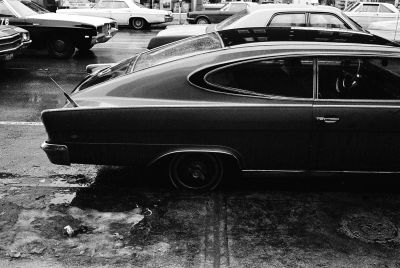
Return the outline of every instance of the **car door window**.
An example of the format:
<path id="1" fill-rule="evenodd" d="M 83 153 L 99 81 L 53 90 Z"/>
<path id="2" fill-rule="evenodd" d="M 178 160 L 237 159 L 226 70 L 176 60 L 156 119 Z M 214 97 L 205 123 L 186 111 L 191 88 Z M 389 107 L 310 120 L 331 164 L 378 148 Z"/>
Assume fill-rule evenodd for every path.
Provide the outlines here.
<path id="1" fill-rule="evenodd" d="M 247 94 L 285 97 L 312 98 L 313 90 L 313 62 L 311 59 L 291 58 L 284 59 L 260 60 L 237 64 L 221 68 L 208 73 L 205 77 L 205 81 L 210 85 L 218 88 L 222 90 Z"/>
<path id="2" fill-rule="evenodd" d="M 289 27 L 293 26 L 304 27 L 306 26 L 306 18 L 305 13 L 292 13 L 288 14 L 278 14 L 273 17 L 267 26 L 284 27 Z"/>
<path id="3" fill-rule="evenodd" d="M 319 76 L 318 96 L 319 99 L 343 99 L 376 100 L 400 100 L 400 59 L 392 58 L 366 58 L 327 58 L 318 60 L 318 72 Z"/>
<path id="4" fill-rule="evenodd" d="M 0 1 L 0 17 L 14 17 L 14 15 L 12 13 L 4 3 L 3 1 Z"/>
<path id="5" fill-rule="evenodd" d="M 378 9 L 379 5 L 375 4 L 365 4 L 365 3 L 356 11 L 361 12 L 378 12 Z"/>
<path id="6" fill-rule="evenodd" d="M 113 1 L 102 1 L 97 7 L 97 8 L 104 9 L 112 8 L 113 4 Z"/>
<path id="7" fill-rule="evenodd" d="M 128 8 L 128 5 L 123 1 L 114 1 L 113 9 L 114 8 L 119 9 L 124 8 Z"/>
<path id="8" fill-rule="evenodd" d="M 310 27 L 317 27 L 330 28 L 351 29 L 349 26 L 337 17 L 331 14 L 324 14 L 314 13 L 316 14 L 311 13 L 309 18 L 310 20 Z"/>
<path id="9" fill-rule="evenodd" d="M 379 13 L 394 13 L 394 12 L 385 6 L 381 4 L 379 6 Z"/>

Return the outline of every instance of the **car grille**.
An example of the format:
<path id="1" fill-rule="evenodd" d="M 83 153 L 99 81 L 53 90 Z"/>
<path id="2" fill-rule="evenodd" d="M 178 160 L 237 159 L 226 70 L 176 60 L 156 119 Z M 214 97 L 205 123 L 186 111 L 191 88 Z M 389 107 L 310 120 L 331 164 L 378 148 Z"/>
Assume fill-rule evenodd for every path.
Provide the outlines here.
<path id="1" fill-rule="evenodd" d="M 110 30 L 113 28 L 117 28 L 116 22 L 112 22 L 114 23 L 107 23 L 102 26 L 98 26 L 97 28 L 97 32 L 100 33 L 105 33 L 103 34 L 108 35 Z"/>
<path id="2" fill-rule="evenodd" d="M 20 34 L 18 33 L 9 37 L 1 38 L 0 41 L 0 53 L 5 50 L 15 49 L 16 48 L 20 46 L 22 42 L 22 38 Z"/>

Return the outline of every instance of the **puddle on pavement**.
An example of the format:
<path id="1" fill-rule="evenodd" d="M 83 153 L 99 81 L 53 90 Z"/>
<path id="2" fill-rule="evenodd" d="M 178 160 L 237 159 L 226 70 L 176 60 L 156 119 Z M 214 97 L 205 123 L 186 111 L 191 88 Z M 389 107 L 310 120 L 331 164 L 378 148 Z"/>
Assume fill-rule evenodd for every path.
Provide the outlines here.
<path id="1" fill-rule="evenodd" d="M 19 175 L 11 173 L 5 172 L 0 172 L 0 181 L 1 179 L 5 179 L 18 178 L 19 176 Z"/>
<path id="2" fill-rule="evenodd" d="M 355 213 L 344 218 L 341 222 L 341 226 L 339 230 L 340 231 L 349 237 L 368 243 L 377 243 L 381 244 L 392 243 L 398 244 L 400 241 L 399 232 L 397 227 L 389 218 L 382 215 L 378 215 L 370 213 Z"/>
<path id="3" fill-rule="evenodd" d="M 65 192 L 57 192 L 55 193 L 53 198 L 50 200 L 49 204 L 55 205 L 66 204 L 70 204 L 74 198 L 75 198 L 76 194 L 75 192 L 63 191 Z"/>
<path id="4" fill-rule="evenodd" d="M 93 179 L 86 176 L 82 174 L 75 175 L 65 174 L 57 174 L 55 175 L 50 175 L 48 178 L 52 180 L 52 184 L 58 184 L 56 183 L 67 184 L 77 184 L 81 186 L 87 186 L 93 183 Z"/>

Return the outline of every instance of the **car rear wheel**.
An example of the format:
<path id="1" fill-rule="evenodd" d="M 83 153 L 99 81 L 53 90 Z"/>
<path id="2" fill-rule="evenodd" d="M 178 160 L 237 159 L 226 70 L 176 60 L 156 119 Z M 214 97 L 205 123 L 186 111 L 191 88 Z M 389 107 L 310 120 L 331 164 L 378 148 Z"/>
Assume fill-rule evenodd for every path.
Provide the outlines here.
<path id="1" fill-rule="evenodd" d="M 131 27 L 135 29 L 136 30 L 141 30 L 145 28 L 147 24 L 146 20 L 145 20 L 142 18 L 135 18 L 131 19 L 130 23 Z"/>
<path id="2" fill-rule="evenodd" d="M 75 47 L 73 43 L 69 37 L 67 36 L 54 36 L 49 39 L 47 43 L 48 51 L 51 56 L 62 59 L 69 58 L 73 55 L 75 51 Z"/>
<path id="3" fill-rule="evenodd" d="M 207 18 L 203 17 L 201 17 L 196 20 L 196 24 L 210 24 L 210 22 Z"/>
<path id="4" fill-rule="evenodd" d="M 169 175 L 172 183 L 177 189 L 193 190 L 197 191 L 202 190 L 211 190 L 217 187 L 223 176 L 223 165 L 220 159 L 213 154 L 207 153 L 183 153 L 175 156 L 171 161 L 169 167 Z"/>

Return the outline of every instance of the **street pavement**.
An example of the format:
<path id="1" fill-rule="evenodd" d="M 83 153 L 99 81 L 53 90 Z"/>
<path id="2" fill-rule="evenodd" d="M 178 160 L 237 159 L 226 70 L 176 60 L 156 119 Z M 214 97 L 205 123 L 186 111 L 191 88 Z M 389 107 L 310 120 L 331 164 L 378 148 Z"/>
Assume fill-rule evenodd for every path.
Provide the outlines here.
<path id="1" fill-rule="evenodd" d="M 69 93 L 84 76 L 86 64 L 115 62 L 144 50 L 148 42 L 161 28 L 142 32 L 123 29 L 109 42 L 95 46 L 90 53 L 78 53 L 70 60 L 57 60 L 49 58 L 44 51 L 28 51 L 1 67 L 0 92 L 0 267 L 385 267 L 400 267 L 400 238 L 398 228 L 400 224 L 400 195 L 398 177 L 368 175 L 339 177 L 284 176 L 249 178 L 238 181 L 229 179 L 215 192 L 197 193 L 176 191 L 170 185 L 168 179 L 156 172 L 145 173 L 130 167 L 111 167 L 88 165 L 56 166 L 50 163 L 39 145 L 46 140 L 46 133 L 40 121 L 40 112 L 45 109 L 62 107 L 66 101 L 50 77 Z"/>

